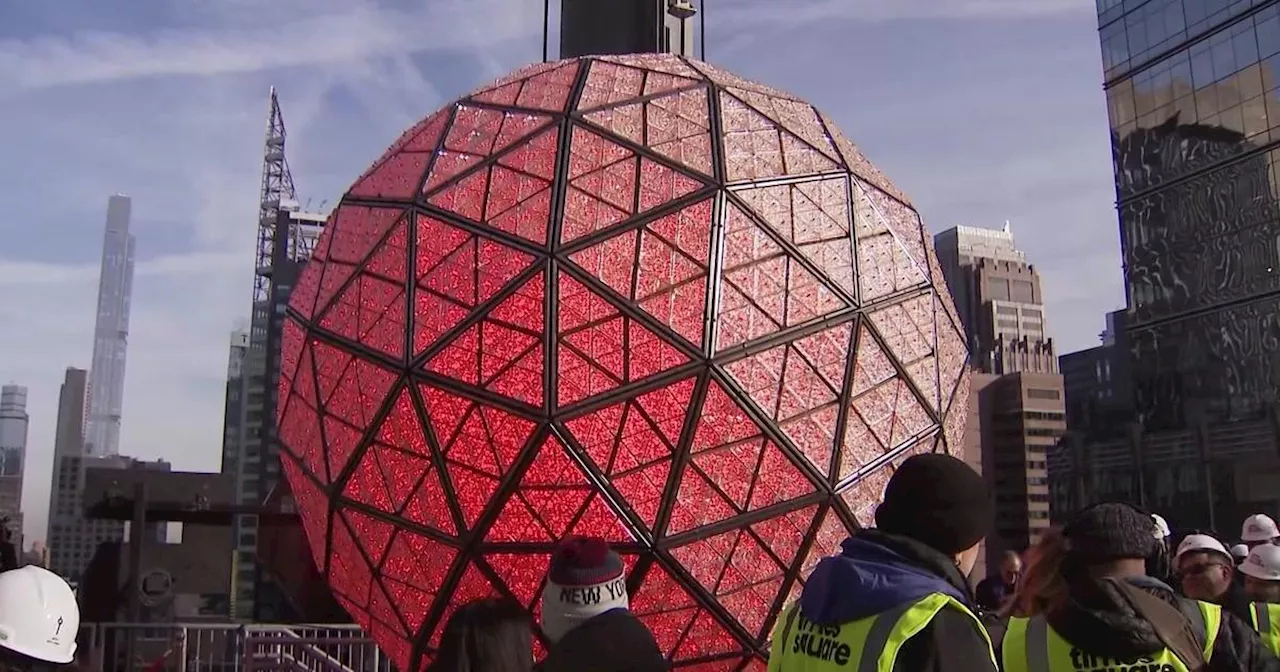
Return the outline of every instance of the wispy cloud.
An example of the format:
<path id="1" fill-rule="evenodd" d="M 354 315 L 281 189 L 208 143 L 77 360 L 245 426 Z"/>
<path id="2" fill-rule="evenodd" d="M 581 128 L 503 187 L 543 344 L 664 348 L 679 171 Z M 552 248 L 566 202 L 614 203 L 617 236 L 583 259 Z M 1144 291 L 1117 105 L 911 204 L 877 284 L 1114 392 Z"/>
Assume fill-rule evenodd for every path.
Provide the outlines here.
<path id="1" fill-rule="evenodd" d="M 134 33 L 86 32 L 69 35 L 44 35 L 0 41 L 0 89 L 32 88 L 161 76 L 201 76 L 259 72 L 273 69 L 341 63 L 401 54 L 473 50 L 480 55 L 494 45 L 523 38 L 541 30 L 541 4 L 520 0 L 442 0 L 407 9 L 390 9 L 366 2 L 318 3 L 313 15 L 282 22 L 258 21 L 253 26 L 240 23 Z"/>
<path id="2" fill-rule="evenodd" d="M 777 27 L 793 27 L 820 22 L 839 21 L 872 22 L 921 19 L 1006 20 L 1047 17 L 1069 14 L 1088 14 L 1093 6 L 1079 0 L 863 0 L 855 2 L 848 0 L 809 0 L 785 3 L 772 0 L 733 0 L 714 4 L 710 9 L 711 22 L 738 26 L 769 25 Z"/>
<path id="3" fill-rule="evenodd" d="M 183 254 L 165 254 L 148 259 L 135 265 L 135 278 L 146 280 L 153 279 L 163 282 L 176 276 L 198 277 L 209 274 L 223 274 L 244 265 L 243 256 L 227 252 L 194 252 Z M 0 286 L 19 288 L 23 287 L 96 283 L 99 272 L 99 264 L 63 264 L 0 259 Z"/>

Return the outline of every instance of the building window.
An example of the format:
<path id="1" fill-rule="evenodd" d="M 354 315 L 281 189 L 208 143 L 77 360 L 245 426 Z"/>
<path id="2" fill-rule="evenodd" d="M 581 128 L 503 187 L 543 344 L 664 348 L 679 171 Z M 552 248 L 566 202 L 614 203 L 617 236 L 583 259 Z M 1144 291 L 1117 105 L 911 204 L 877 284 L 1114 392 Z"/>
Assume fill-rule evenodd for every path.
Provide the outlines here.
<path id="1" fill-rule="evenodd" d="M 1033 285 L 1030 281 L 1014 280 L 1011 284 L 1011 299 L 1016 302 L 1023 303 L 1030 303 L 1034 302 L 1034 294 Z"/>
<path id="2" fill-rule="evenodd" d="M 1057 400 L 1061 398 L 1060 391 L 1053 389 L 1027 388 L 1027 397 L 1031 399 L 1053 400 Z"/>
<path id="3" fill-rule="evenodd" d="M 1009 280 L 1002 278 L 988 278 L 987 283 L 987 292 L 989 300 L 1005 301 L 1009 300 L 1010 294 Z"/>

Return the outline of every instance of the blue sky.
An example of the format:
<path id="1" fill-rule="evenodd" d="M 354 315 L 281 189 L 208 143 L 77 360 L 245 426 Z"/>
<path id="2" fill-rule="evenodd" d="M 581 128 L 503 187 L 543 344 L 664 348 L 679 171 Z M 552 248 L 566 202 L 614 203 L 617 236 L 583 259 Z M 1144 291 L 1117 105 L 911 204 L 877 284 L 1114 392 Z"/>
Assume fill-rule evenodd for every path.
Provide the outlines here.
<path id="1" fill-rule="evenodd" d="M 0 380 L 29 387 L 31 421 L 24 501 L 29 539 L 44 538 L 58 388 L 65 366 L 88 366 L 105 201 L 115 191 L 132 195 L 138 257 L 121 449 L 142 458 L 165 457 L 184 470 L 218 468 L 229 333 L 249 316 L 258 185 L 268 88 L 278 87 L 288 128 L 290 162 L 303 199 L 332 202 L 409 125 L 449 100 L 540 56 L 541 3 L 536 0 L 241 0 L 102 3 L 96 0 L 63 0 L 8 6 L 0 40 L 0 267 Z M 1044 278 L 1050 327 L 1061 353 L 1094 345 L 1106 312 L 1123 304 L 1105 109 L 1093 6 L 1084 0 L 713 0 L 708 10 L 708 61 L 801 95 L 831 115 L 874 162 L 911 196 L 934 232 L 958 224 L 998 227 L 1006 220 Z"/>

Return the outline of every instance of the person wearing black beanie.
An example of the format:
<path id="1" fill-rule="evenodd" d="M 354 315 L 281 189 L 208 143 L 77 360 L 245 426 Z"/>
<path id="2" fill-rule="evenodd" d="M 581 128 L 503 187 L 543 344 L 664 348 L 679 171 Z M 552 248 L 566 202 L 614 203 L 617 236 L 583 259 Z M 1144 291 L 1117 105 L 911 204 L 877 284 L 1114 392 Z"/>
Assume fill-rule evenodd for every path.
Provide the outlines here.
<path id="1" fill-rule="evenodd" d="M 1201 670 L 1205 672 L 1280 672 L 1280 662 L 1267 650 L 1249 626 L 1218 606 L 1180 597 L 1166 584 L 1146 574 L 1147 560 L 1158 543 L 1150 514 L 1126 503 L 1108 502 L 1085 508 L 1060 529 L 1050 530 L 1028 553 L 1029 562 L 1021 581 L 1000 650 L 1003 672 L 1017 672 L 1095 669 Z"/>
<path id="2" fill-rule="evenodd" d="M 825 668 L 822 664 L 907 672 L 993 672 L 997 665 L 985 627 L 977 615 L 967 578 L 976 561 L 979 544 L 993 528 L 994 508 L 990 493 L 981 476 L 961 460 L 942 454 L 922 454 L 904 460 L 890 479 L 875 515 L 877 529 L 864 529 L 843 542 L 839 554 L 822 559 L 806 582 L 798 602 L 788 607 L 775 623 L 769 668 L 773 672 L 798 672 Z"/>

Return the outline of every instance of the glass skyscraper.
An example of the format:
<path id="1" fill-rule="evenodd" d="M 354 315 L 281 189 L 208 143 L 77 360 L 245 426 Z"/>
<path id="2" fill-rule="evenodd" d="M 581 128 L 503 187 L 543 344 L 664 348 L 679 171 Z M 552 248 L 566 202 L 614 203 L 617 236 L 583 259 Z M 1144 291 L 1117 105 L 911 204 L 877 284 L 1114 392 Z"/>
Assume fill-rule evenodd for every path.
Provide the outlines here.
<path id="1" fill-rule="evenodd" d="M 1128 307 L 1128 339 L 1131 345 L 1136 412 L 1148 432 L 1260 417 L 1275 401 L 1280 383 L 1280 220 L 1276 164 L 1280 157 L 1280 0 L 1096 0 L 1111 130 Z"/>
<path id="2" fill-rule="evenodd" d="M 91 367 L 89 377 L 89 410 L 85 438 L 85 453 L 95 456 L 118 456 L 124 389 L 127 343 L 135 259 L 135 238 L 130 234 L 131 198 L 121 195 L 112 195 L 109 200 L 102 255 Z"/>

